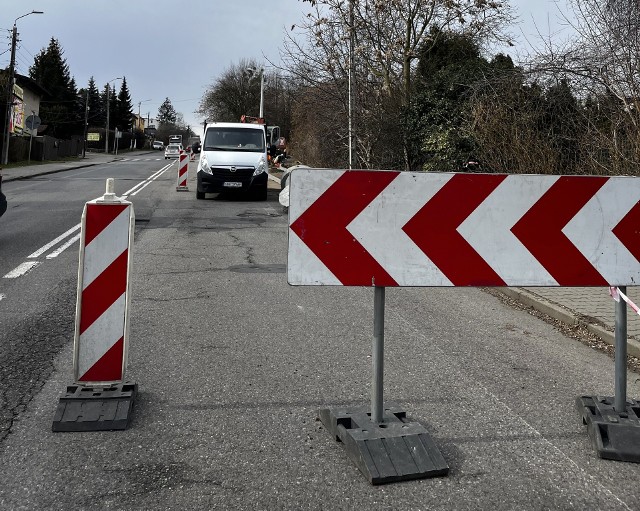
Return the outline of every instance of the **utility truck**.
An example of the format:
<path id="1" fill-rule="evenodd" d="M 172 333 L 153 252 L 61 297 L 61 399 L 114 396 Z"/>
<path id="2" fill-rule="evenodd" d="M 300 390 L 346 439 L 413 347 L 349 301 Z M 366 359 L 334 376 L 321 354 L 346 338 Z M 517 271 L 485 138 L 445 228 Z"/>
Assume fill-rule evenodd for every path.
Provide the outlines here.
<path id="1" fill-rule="evenodd" d="M 213 122 L 205 125 L 201 149 L 201 154 L 198 165 L 196 199 L 204 199 L 206 193 L 234 192 L 244 192 L 259 200 L 267 200 L 268 162 L 265 125 L 256 123 L 223 123 Z"/>

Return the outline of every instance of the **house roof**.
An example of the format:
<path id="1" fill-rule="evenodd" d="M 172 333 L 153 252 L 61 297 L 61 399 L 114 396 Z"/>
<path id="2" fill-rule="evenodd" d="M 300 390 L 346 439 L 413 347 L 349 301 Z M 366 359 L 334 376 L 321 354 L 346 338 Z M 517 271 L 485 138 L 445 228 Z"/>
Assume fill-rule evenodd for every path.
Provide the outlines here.
<path id="1" fill-rule="evenodd" d="M 48 90 L 41 86 L 33 79 L 27 76 L 16 73 L 15 75 L 16 83 L 20 86 L 28 89 L 35 93 L 39 94 L 42 97 L 47 97 L 51 95 Z"/>

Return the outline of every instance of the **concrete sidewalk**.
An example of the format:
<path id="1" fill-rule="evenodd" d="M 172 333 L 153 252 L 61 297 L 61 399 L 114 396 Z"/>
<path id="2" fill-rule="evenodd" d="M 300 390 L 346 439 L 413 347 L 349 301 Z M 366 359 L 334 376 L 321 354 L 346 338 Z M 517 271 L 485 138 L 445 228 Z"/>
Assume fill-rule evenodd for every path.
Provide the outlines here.
<path id="1" fill-rule="evenodd" d="M 609 289 L 601 287 L 535 287 L 531 288 L 500 288 L 503 293 L 512 298 L 569 325 L 582 325 L 601 339 L 609 344 L 614 345 L 615 309 L 615 303 L 609 293 Z M 628 354 L 640 359 L 640 316 L 629 307 L 627 312 Z M 640 304 L 640 290 L 636 287 L 628 287 L 626 295 L 636 304 Z"/>
<path id="2" fill-rule="evenodd" d="M 615 303 L 609 294 L 608 288 L 599 287 L 595 288 L 543 287 L 515 288 L 499 288 L 505 295 L 569 325 L 581 325 L 609 344 L 614 345 Z M 157 152 L 147 150 L 122 153 L 118 156 L 101 153 L 87 153 L 85 158 L 72 161 L 57 162 L 10 168 L 3 168 L 2 173 L 4 182 L 101 164 L 124 159 L 157 154 Z M 640 358 L 640 316 L 629 307 L 628 312 L 628 354 Z M 629 286 L 627 295 L 635 304 L 640 304 L 640 289 Z M 271 171 L 269 188 L 278 188 L 281 171 Z"/>

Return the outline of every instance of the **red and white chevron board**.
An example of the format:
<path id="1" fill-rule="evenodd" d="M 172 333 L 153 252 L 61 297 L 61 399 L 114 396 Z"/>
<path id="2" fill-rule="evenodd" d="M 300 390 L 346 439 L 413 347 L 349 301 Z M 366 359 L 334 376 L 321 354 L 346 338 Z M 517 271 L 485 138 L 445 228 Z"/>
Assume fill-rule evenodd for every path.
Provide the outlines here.
<path id="1" fill-rule="evenodd" d="M 624 177 L 418 173 L 387 171 L 352 171 L 300 168 L 292 172 L 290 185 L 288 282 L 293 285 L 399 286 L 586 286 L 637 285 L 640 281 L 640 178 Z"/>
<path id="2" fill-rule="evenodd" d="M 184 151 L 180 150 L 178 174 L 176 191 L 183 191 L 188 190 L 187 182 L 188 178 L 188 154 Z"/>
<path id="3" fill-rule="evenodd" d="M 133 236 L 134 215 L 132 203 L 125 201 L 103 202 L 99 199 L 86 203 L 83 213 L 76 315 L 74 362 L 74 376 L 77 383 L 116 383 L 124 381 L 127 360 L 129 275 L 131 247 Z"/>

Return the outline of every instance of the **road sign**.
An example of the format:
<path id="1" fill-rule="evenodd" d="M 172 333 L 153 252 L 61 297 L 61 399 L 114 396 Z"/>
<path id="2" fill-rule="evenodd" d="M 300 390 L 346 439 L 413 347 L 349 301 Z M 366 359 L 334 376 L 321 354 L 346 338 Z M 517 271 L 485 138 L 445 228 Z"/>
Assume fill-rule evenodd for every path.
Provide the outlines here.
<path id="1" fill-rule="evenodd" d="M 99 141 L 100 139 L 100 134 L 98 133 L 87 133 L 87 141 Z"/>
<path id="2" fill-rule="evenodd" d="M 383 171 L 351 171 L 301 168 L 292 173 L 290 187 L 288 280 L 291 285 L 404 286 L 584 286 L 637 285 L 640 281 L 640 179 L 630 177 L 569 176 L 430 173 Z"/>
<path id="3" fill-rule="evenodd" d="M 27 128 L 27 129 L 32 130 L 36 129 L 40 126 L 41 122 L 41 119 L 36 115 L 29 115 L 26 119 L 25 124 Z"/>

